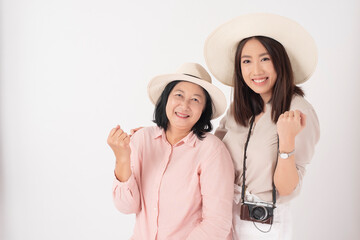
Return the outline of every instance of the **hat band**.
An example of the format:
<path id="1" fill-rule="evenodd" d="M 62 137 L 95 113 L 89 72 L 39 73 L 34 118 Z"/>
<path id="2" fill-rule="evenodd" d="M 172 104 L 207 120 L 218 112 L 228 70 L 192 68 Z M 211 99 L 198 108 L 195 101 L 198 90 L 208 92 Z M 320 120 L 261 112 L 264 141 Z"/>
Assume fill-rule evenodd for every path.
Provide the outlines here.
<path id="1" fill-rule="evenodd" d="M 202 79 L 198 77 L 190 74 L 183 73 L 183 74 L 188 76 L 197 78 L 198 79 Z"/>

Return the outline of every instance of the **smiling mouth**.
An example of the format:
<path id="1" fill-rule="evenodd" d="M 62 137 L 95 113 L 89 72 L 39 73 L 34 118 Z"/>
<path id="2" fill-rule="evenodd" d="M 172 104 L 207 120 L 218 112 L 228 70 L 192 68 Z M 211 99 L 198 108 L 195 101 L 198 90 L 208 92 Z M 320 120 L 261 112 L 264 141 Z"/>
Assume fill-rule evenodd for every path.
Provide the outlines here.
<path id="1" fill-rule="evenodd" d="M 186 118 L 191 117 L 189 115 L 180 113 L 179 112 L 175 112 L 176 115 L 181 118 Z"/>
<path id="2" fill-rule="evenodd" d="M 256 83 L 262 83 L 266 81 L 267 79 L 268 81 L 268 77 L 264 77 L 266 78 L 256 79 L 252 79 L 252 81 L 254 81 Z"/>

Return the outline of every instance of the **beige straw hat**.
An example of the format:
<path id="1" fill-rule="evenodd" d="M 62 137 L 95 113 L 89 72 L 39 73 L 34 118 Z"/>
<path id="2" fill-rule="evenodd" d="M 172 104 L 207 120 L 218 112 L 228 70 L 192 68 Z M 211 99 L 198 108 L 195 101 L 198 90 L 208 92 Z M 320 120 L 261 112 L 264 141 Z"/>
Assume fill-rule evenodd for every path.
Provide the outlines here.
<path id="1" fill-rule="evenodd" d="M 315 42 L 308 32 L 299 24 L 292 20 L 278 15 L 265 13 L 257 13 L 240 16 L 220 26 L 213 32 L 209 35 L 205 43 L 205 47 L 204 52 L 206 63 L 210 71 L 218 80 L 227 85 L 233 86 L 234 66 L 234 62 L 237 46 L 242 39 L 254 36 L 264 36 L 272 38 L 281 43 L 285 48 L 290 59 L 294 75 L 295 84 L 300 84 L 308 80 L 315 70 L 317 63 L 317 50 Z"/>
<path id="2" fill-rule="evenodd" d="M 156 104 L 164 89 L 168 83 L 178 80 L 187 81 L 198 85 L 205 89 L 209 94 L 212 100 L 213 106 L 213 114 L 212 119 L 216 118 L 223 114 L 226 110 L 227 104 L 225 96 L 221 90 L 212 84 L 211 78 L 207 71 L 199 64 L 195 63 L 184 63 L 174 74 L 170 74 L 160 75 L 155 77 L 149 82 L 148 87 L 148 94 L 150 99 L 152 103 Z"/>

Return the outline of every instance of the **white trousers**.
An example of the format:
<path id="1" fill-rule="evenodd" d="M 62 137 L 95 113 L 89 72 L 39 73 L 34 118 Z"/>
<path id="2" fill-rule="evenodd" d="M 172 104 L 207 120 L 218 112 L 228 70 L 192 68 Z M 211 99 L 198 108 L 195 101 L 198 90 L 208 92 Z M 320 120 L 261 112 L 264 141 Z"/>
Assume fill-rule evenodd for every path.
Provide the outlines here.
<path id="1" fill-rule="evenodd" d="M 292 228 L 290 207 L 290 203 L 277 204 L 277 206 L 274 210 L 274 216 L 272 225 L 268 224 L 257 223 L 250 221 L 245 221 L 240 219 L 240 210 L 241 202 L 239 203 L 234 202 L 233 207 L 233 240 L 288 240 L 292 239 Z M 261 200 L 254 195 L 246 193 L 252 198 Z M 267 232 L 265 233 L 261 231 Z"/>

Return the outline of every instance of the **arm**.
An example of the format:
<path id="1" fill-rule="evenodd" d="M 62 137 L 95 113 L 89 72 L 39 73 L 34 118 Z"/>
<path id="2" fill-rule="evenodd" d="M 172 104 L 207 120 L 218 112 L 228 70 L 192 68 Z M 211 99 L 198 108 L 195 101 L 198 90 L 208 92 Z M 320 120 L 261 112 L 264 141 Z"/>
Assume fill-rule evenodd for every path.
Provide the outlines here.
<path id="1" fill-rule="evenodd" d="M 129 158 L 137 159 L 137 151 L 131 152 L 130 143 L 130 137 L 126 133 L 122 131 L 119 125 L 110 132 L 108 139 L 108 144 L 112 149 L 114 153 L 116 159 L 115 172 L 115 178 L 113 186 L 113 197 L 114 203 L 117 209 L 122 212 L 127 214 L 130 213 L 136 213 L 140 211 L 140 195 L 137 183 L 134 175 L 132 169 L 134 168 L 133 163 Z"/>
<path id="2" fill-rule="evenodd" d="M 131 173 L 130 162 L 130 156 L 131 152 L 130 145 L 130 137 L 121 129 L 119 125 L 116 126 L 116 127 L 112 129 L 108 137 L 107 142 L 113 151 L 116 159 L 115 172 L 116 177 L 119 181 L 124 182 L 128 180 L 132 172 Z"/>
<path id="3" fill-rule="evenodd" d="M 280 115 L 277 123 L 277 127 L 279 139 L 279 152 L 286 152 L 288 153 L 295 150 L 295 138 L 298 133 L 305 127 L 306 123 L 306 116 L 298 111 L 290 111 L 284 113 Z M 296 187 L 299 181 L 299 177 L 297 171 L 295 163 L 295 155 L 291 155 L 288 159 L 283 159 L 279 157 L 278 160 L 274 176 L 274 182 L 277 190 L 281 196 L 290 195 Z"/>
<path id="4" fill-rule="evenodd" d="M 305 167 L 310 161 L 313 155 L 315 146 L 319 138 L 319 127 L 317 118 L 315 112 L 311 109 L 304 114 L 297 110 L 282 114 L 279 118 L 277 125 L 279 137 L 279 152 L 292 152 L 295 148 L 295 154 L 286 159 L 278 158 L 277 166 L 275 171 L 274 180 L 275 185 L 280 195 L 283 196 L 289 195 L 293 193 L 295 189 L 297 189 L 300 184 L 305 171 Z"/>
<path id="5" fill-rule="evenodd" d="M 231 157 L 225 146 L 221 143 L 214 153 L 212 159 L 206 159 L 201 167 L 200 179 L 202 199 L 203 204 L 202 211 L 202 221 L 189 235 L 186 239 L 189 240 L 223 240 L 227 238 L 231 232 L 232 218 L 232 210 L 233 194 L 234 190 L 233 186 L 234 180 L 234 169 Z"/>
<path id="6" fill-rule="evenodd" d="M 113 201 L 116 208 L 121 212 L 125 214 L 137 213 L 140 212 L 141 208 L 140 194 L 136 180 L 134 176 L 132 174 L 126 182 L 120 182 L 120 181 L 116 179 L 114 180 L 113 189 Z"/>

